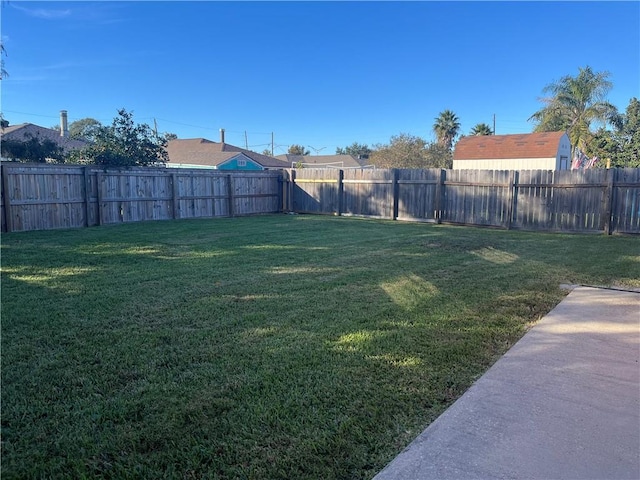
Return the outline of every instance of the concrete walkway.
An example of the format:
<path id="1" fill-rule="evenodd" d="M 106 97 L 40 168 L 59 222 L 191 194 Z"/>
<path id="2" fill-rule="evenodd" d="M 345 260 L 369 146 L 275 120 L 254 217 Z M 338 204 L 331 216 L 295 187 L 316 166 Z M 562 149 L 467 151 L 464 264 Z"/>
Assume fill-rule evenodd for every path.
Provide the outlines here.
<path id="1" fill-rule="evenodd" d="M 640 293 L 578 286 L 552 311 L 539 322 L 457 401 L 419 436 L 394 460 L 376 476 L 374 480 L 453 479 L 593 479 L 604 480 L 640 478 Z"/>

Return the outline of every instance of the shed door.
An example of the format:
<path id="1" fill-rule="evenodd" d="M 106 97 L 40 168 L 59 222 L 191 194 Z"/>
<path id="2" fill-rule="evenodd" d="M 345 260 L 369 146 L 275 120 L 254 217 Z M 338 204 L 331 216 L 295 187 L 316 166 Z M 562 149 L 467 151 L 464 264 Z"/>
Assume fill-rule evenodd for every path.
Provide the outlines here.
<path id="1" fill-rule="evenodd" d="M 569 169 L 569 165 L 568 158 L 567 156 L 560 156 L 560 170 L 567 170 Z"/>

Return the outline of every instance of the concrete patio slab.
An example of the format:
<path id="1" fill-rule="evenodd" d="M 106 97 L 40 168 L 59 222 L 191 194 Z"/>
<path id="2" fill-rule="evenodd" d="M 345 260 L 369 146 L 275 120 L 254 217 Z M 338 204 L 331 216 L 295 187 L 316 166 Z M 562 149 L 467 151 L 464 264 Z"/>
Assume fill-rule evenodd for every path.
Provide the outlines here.
<path id="1" fill-rule="evenodd" d="M 599 479 L 640 479 L 640 293 L 578 286 L 553 310 L 540 321 L 459 399 L 404 450 L 401 454 L 376 476 L 374 480 L 449 479 Z"/>

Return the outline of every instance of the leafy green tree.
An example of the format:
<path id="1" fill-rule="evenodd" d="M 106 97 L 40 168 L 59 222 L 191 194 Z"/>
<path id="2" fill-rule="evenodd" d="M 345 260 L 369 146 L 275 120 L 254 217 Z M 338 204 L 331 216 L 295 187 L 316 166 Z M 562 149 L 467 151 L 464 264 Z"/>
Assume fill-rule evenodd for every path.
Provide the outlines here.
<path id="1" fill-rule="evenodd" d="M 425 153 L 425 160 L 426 168 L 434 168 L 451 169 L 453 165 L 453 154 L 451 150 L 437 143 L 429 143 Z"/>
<path id="2" fill-rule="evenodd" d="M 620 145 L 617 136 L 614 132 L 603 127 L 601 127 L 593 136 L 590 145 L 590 150 L 589 155 L 596 155 L 601 161 L 594 166 L 599 167 L 605 167 L 608 159 L 615 165 L 615 161 L 620 153 Z"/>
<path id="3" fill-rule="evenodd" d="M 115 167 L 163 165 L 169 158 L 165 148 L 167 143 L 166 138 L 156 136 L 151 128 L 145 124 L 134 124 L 133 114 L 121 108 L 110 126 L 98 127 L 91 145 L 80 150 L 72 152 L 70 160 Z"/>
<path id="4" fill-rule="evenodd" d="M 310 151 L 305 149 L 305 147 L 301 145 L 294 144 L 289 146 L 288 150 L 288 154 L 295 155 L 309 155 Z"/>
<path id="5" fill-rule="evenodd" d="M 452 162 L 452 156 L 451 151 L 444 146 L 436 143 L 428 143 L 420 137 L 403 133 L 395 136 L 392 136 L 388 145 L 376 145 L 369 158 L 370 163 L 380 168 L 451 168 Z"/>
<path id="6" fill-rule="evenodd" d="M 69 135 L 71 138 L 80 139 L 93 140 L 96 134 L 99 130 L 102 125 L 98 120 L 91 118 L 84 118 L 73 122 L 69 124 Z"/>
<path id="7" fill-rule="evenodd" d="M 470 135 L 475 136 L 486 136 L 493 135 L 493 133 L 492 129 L 488 124 L 484 123 L 477 123 L 472 129 L 470 133 Z"/>
<path id="8" fill-rule="evenodd" d="M 339 147 L 336 150 L 336 155 L 351 155 L 357 158 L 369 158 L 372 151 L 366 144 L 360 144 L 355 142 L 349 146 L 343 148 Z"/>
<path id="9" fill-rule="evenodd" d="M 458 136 L 460 130 L 460 126 L 459 118 L 450 110 L 445 110 L 436 117 L 433 129 L 437 139 L 437 143 L 445 147 L 446 149 L 451 150 L 456 137 Z"/>
<path id="10" fill-rule="evenodd" d="M 47 139 L 40 139 L 38 136 L 28 135 L 26 140 L 22 141 L 16 140 L 5 140 L 4 138 L 0 140 L 0 148 L 3 157 L 16 161 L 44 163 L 50 160 L 56 162 L 64 162 L 64 156 L 63 149 L 57 144 L 51 140 Z"/>
<path id="11" fill-rule="evenodd" d="M 589 144 L 593 137 L 591 123 L 609 124 L 618 127 L 620 126 L 620 117 L 615 106 L 605 100 L 613 84 L 608 79 L 610 74 L 606 72 L 595 72 L 588 66 L 580 69 L 576 77 L 568 75 L 546 86 L 542 91 L 550 96 L 541 99 L 545 106 L 531 116 L 528 120 L 536 122 L 535 132 L 567 130 L 572 145 L 589 153 Z"/>
<path id="12" fill-rule="evenodd" d="M 168 141 L 179 139 L 177 134 L 168 132 L 164 134 L 164 137 L 168 143 Z"/>
<path id="13" fill-rule="evenodd" d="M 70 123 L 68 127 L 69 137 L 71 138 L 83 140 L 93 141 L 94 137 L 102 125 L 98 120 L 88 117 Z M 56 124 L 50 127 L 53 130 L 60 131 L 60 124 Z"/>
<path id="14" fill-rule="evenodd" d="M 424 158 L 424 154 L 427 144 L 425 140 L 419 137 L 404 133 L 398 135 L 392 136 L 388 145 L 376 145 L 374 150 L 370 156 L 370 163 L 379 168 L 425 168 Z"/>
<path id="15" fill-rule="evenodd" d="M 270 149 L 264 149 L 261 154 L 264 155 L 268 156 L 272 156 L 272 153 Z"/>
<path id="16" fill-rule="evenodd" d="M 616 166 L 635 167 L 640 167 L 640 101 L 634 97 L 630 102 L 623 117 L 622 126 L 620 130 L 619 139 L 621 149 L 621 153 L 617 159 Z"/>
<path id="17" fill-rule="evenodd" d="M 621 116 L 620 128 L 614 131 L 601 128 L 594 134 L 590 145 L 591 153 L 596 155 L 603 160 L 596 166 L 606 166 L 606 160 L 610 158 L 612 167 L 640 167 L 640 101 L 636 98 L 632 98 L 626 110 L 625 114 Z"/>

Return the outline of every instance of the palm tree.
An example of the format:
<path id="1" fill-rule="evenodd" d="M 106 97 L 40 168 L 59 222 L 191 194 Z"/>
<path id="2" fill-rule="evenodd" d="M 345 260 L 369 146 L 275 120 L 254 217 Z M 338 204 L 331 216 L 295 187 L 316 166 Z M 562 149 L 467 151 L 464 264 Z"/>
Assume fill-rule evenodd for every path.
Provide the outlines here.
<path id="1" fill-rule="evenodd" d="M 493 135 L 493 132 L 491 128 L 488 124 L 484 123 L 480 123 L 475 125 L 472 129 L 470 133 L 470 135 L 475 136 L 484 136 Z"/>
<path id="2" fill-rule="evenodd" d="M 538 122 L 533 131 L 539 132 L 563 130 L 567 131 L 573 147 L 577 147 L 584 151 L 589 150 L 588 146 L 593 136 L 590 128 L 592 122 L 619 126 L 620 118 L 616 107 L 606 100 L 606 96 L 612 87 L 612 83 L 608 79 L 610 74 L 606 72 L 595 72 L 588 66 L 580 69 L 577 77 L 565 76 L 558 81 L 545 86 L 543 92 L 552 96 L 540 99 L 545 105 L 542 109 L 534 113 L 528 120 Z"/>
<path id="3" fill-rule="evenodd" d="M 436 117 L 435 122 L 433 126 L 433 130 L 436 135 L 437 143 L 443 146 L 449 150 L 451 150 L 454 141 L 460 130 L 460 123 L 458 118 L 455 113 L 449 110 L 445 110 Z"/>

